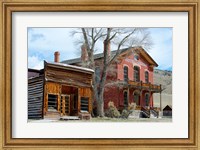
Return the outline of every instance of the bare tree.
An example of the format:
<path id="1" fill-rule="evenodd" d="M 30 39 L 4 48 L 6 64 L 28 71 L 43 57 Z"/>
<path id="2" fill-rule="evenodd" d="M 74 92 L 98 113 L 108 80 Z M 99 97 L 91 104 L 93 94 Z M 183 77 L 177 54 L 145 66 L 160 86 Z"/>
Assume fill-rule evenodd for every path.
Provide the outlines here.
<path id="1" fill-rule="evenodd" d="M 96 65 L 95 67 L 94 55 L 97 42 L 98 41 L 100 40 L 104 42 L 103 62 L 102 64 L 101 75 L 99 78 L 99 83 L 97 83 L 95 79 L 97 77 L 96 73 L 93 78 L 94 98 L 96 100 L 97 104 L 97 112 L 98 116 L 104 116 L 104 99 L 103 97 L 106 83 L 106 79 L 108 70 L 112 68 L 111 64 L 116 61 L 118 56 L 121 52 L 120 48 L 124 47 L 128 47 L 129 48 L 139 46 L 145 47 L 144 48 L 149 50 L 152 44 L 150 37 L 150 35 L 147 28 L 81 28 L 81 31 L 75 31 L 73 34 L 81 33 L 83 38 L 80 41 L 85 44 L 86 49 L 88 54 L 87 67 L 91 68 L 91 69 L 95 70 Z M 111 56 L 109 53 L 110 44 L 116 45 L 117 49 L 115 54 Z"/>

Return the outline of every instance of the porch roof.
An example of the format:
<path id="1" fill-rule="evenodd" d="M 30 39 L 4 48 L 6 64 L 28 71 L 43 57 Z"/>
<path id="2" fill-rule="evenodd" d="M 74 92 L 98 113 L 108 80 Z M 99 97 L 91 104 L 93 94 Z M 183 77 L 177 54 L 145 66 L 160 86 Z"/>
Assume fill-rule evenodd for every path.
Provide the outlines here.
<path id="1" fill-rule="evenodd" d="M 141 82 L 130 81 L 130 79 L 128 82 L 122 81 L 118 81 L 118 85 L 121 85 L 128 88 L 134 88 L 140 90 L 145 90 L 153 92 L 156 92 L 157 93 L 162 91 L 162 89 L 161 85 L 158 85 L 149 83 L 145 83 L 141 81 Z"/>

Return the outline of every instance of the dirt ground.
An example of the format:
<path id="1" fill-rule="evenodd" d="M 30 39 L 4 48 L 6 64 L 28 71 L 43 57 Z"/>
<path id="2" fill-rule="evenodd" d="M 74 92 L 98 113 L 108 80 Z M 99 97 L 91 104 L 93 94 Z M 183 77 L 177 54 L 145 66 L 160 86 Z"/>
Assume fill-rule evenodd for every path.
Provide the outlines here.
<path id="1" fill-rule="evenodd" d="M 172 118 L 132 118 L 128 119 L 110 118 L 103 117 L 105 118 L 93 118 L 90 120 L 52 120 L 48 119 L 34 120 L 28 120 L 28 122 L 35 123 L 45 123 L 45 122 L 47 123 L 51 122 L 56 123 L 70 123 L 68 122 L 75 123 L 90 122 L 92 123 L 97 122 L 99 123 L 104 122 L 104 123 L 106 122 L 110 123 L 108 122 L 172 122 Z"/>

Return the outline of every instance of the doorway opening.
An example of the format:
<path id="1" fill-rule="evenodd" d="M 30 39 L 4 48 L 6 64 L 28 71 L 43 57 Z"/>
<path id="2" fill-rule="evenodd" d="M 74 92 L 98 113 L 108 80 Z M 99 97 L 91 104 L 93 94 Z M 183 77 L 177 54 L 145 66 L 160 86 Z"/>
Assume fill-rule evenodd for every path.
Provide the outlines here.
<path id="1" fill-rule="evenodd" d="M 138 92 L 134 92 L 134 96 L 133 94 L 134 98 L 134 101 L 138 107 L 140 104 L 140 93 Z"/>
<path id="2" fill-rule="evenodd" d="M 62 92 L 61 99 L 65 104 L 64 103 L 65 107 L 65 112 L 63 111 L 64 116 L 65 115 L 74 116 L 78 115 L 78 89 L 77 87 L 69 86 L 62 85 Z M 63 96 L 65 97 L 62 97 Z"/>

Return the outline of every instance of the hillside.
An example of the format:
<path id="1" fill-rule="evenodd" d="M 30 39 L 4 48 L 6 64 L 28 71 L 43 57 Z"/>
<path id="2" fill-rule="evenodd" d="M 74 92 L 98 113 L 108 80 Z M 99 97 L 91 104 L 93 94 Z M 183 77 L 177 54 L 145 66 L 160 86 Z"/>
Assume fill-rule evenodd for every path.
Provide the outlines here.
<path id="1" fill-rule="evenodd" d="M 157 85 L 161 84 L 164 89 L 162 92 L 168 94 L 172 94 L 172 72 L 170 71 L 165 71 L 156 69 L 155 71 L 154 69 L 154 75 L 153 80 L 154 78 L 154 84 L 159 84 Z"/>
<path id="2" fill-rule="evenodd" d="M 157 85 L 161 84 L 163 89 L 165 89 L 162 92 L 161 96 L 162 100 L 162 109 L 167 105 L 173 106 L 172 105 L 172 72 L 170 71 L 166 71 L 155 69 L 154 72 L 154 84 L 159 84 Z M 154 98 L 154 107 L 160 107 L 160 94 L 156 93 L 155 92 L 153 96 Z"/>

